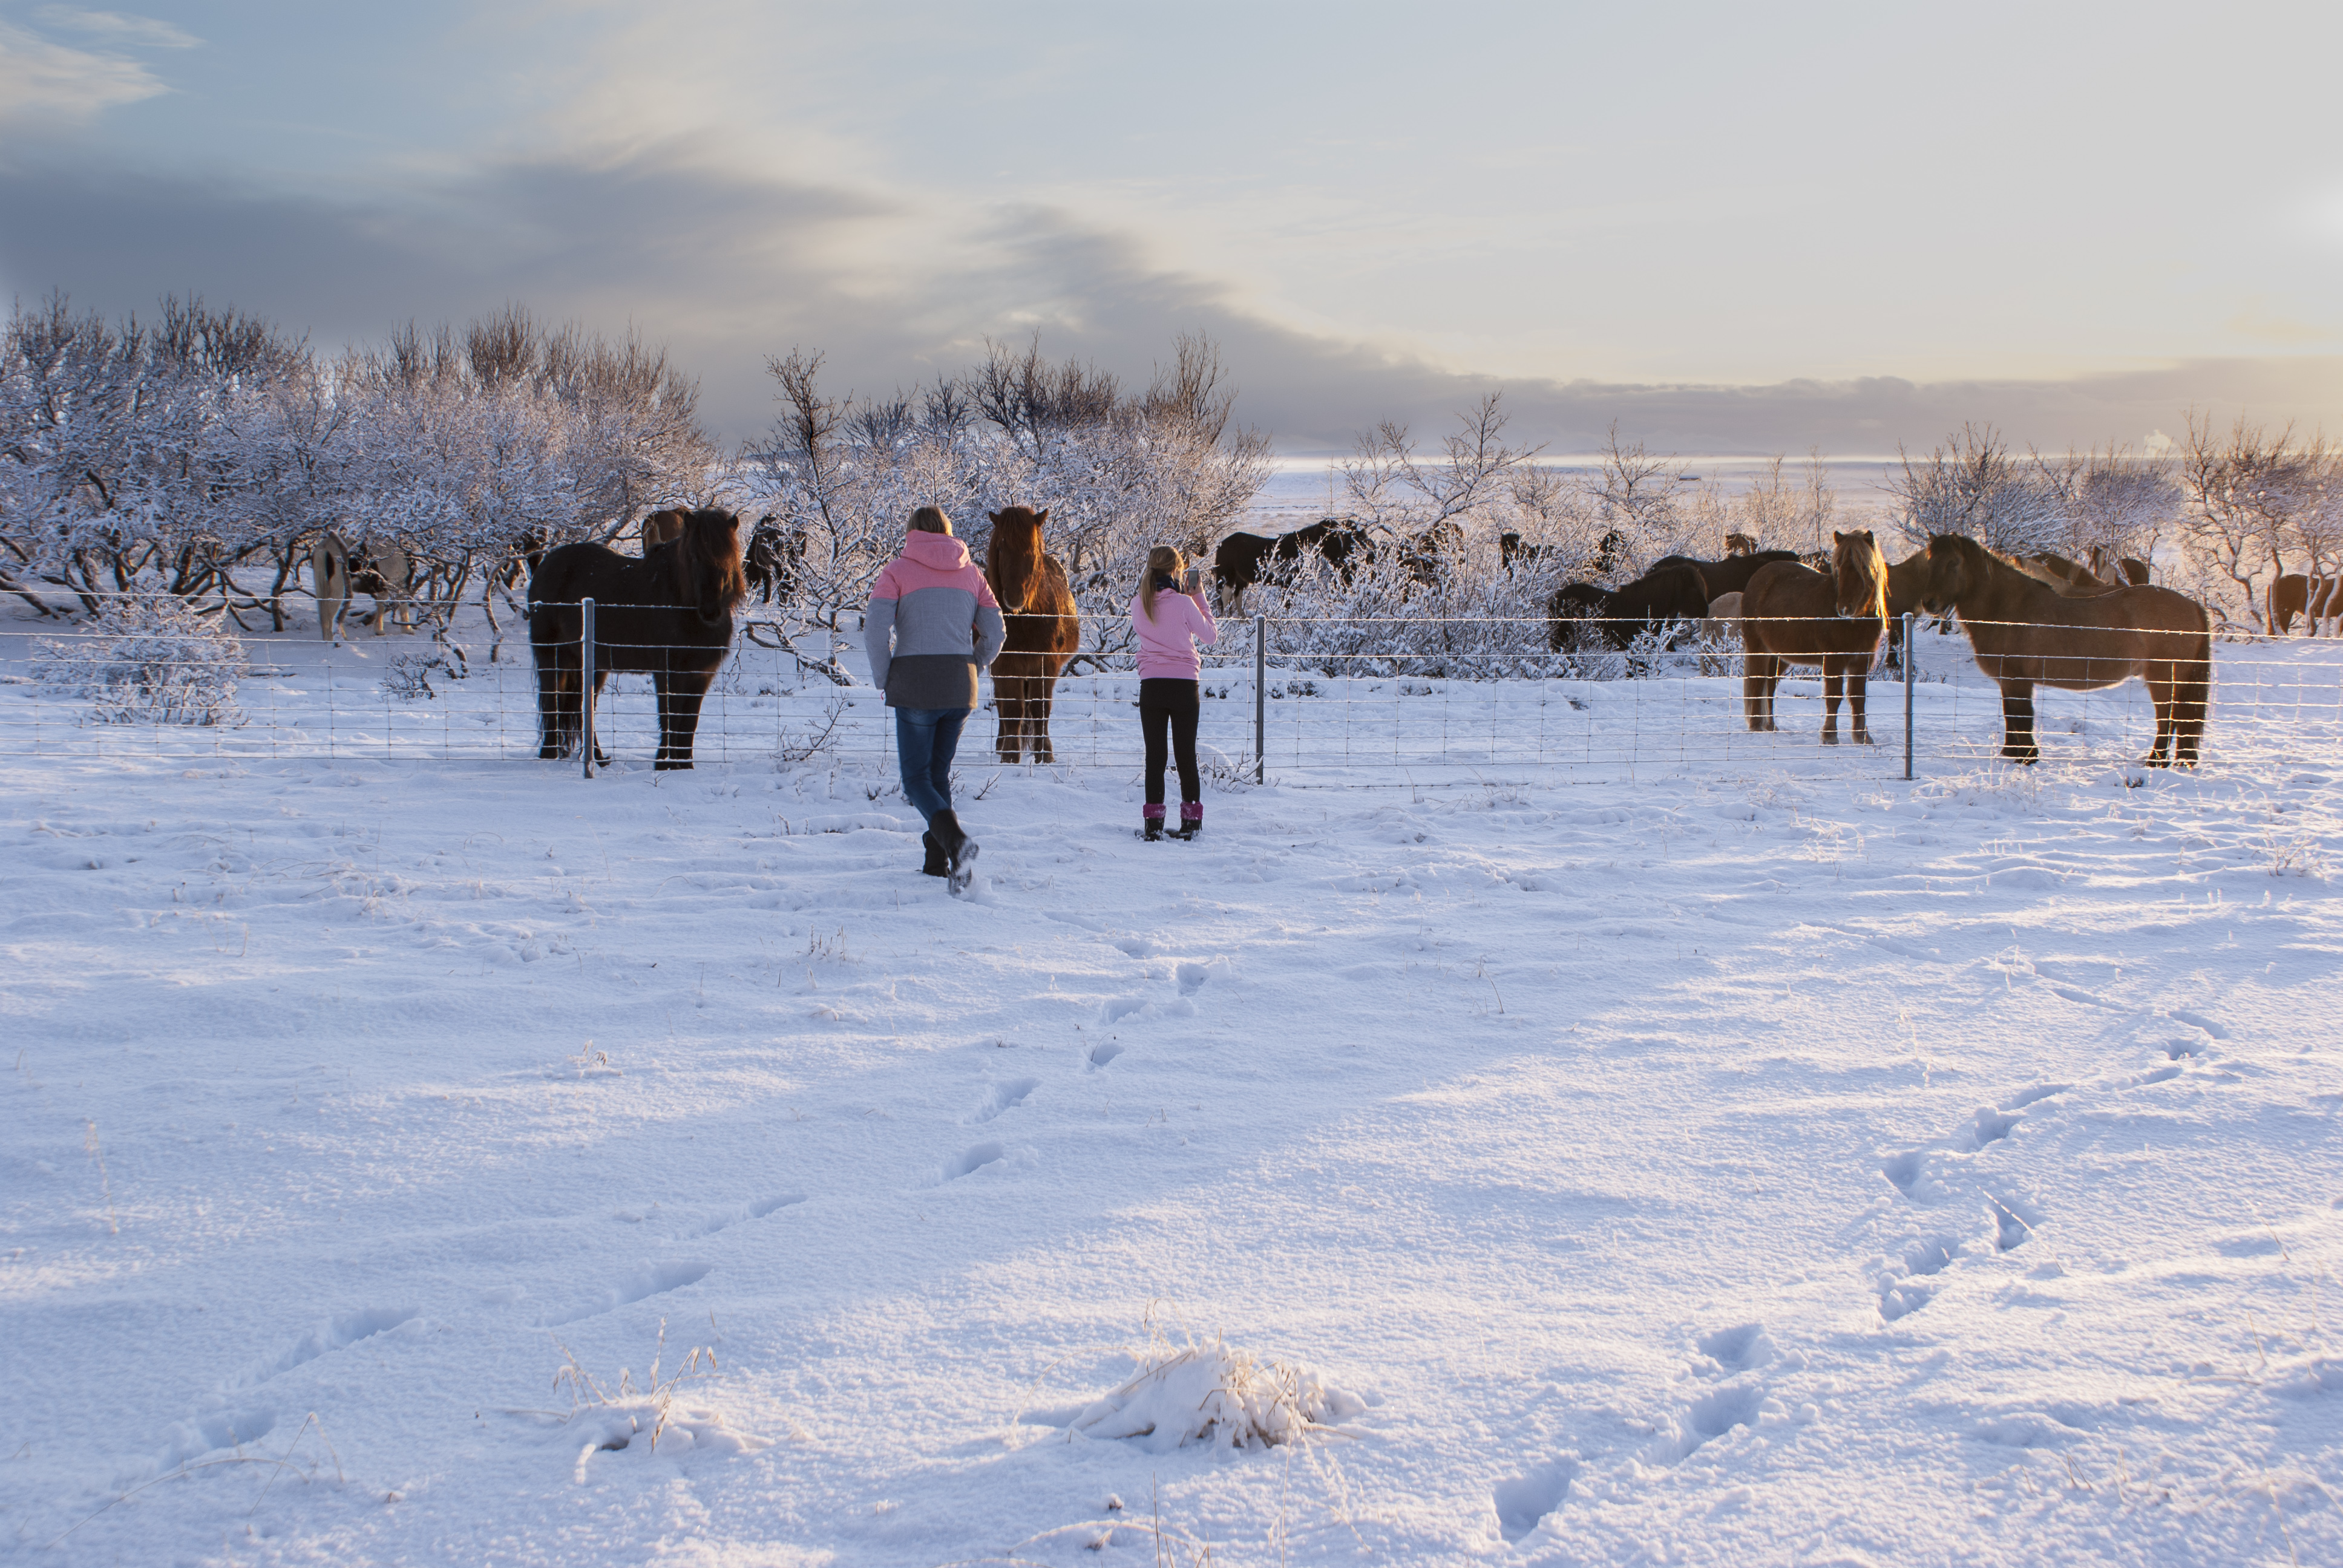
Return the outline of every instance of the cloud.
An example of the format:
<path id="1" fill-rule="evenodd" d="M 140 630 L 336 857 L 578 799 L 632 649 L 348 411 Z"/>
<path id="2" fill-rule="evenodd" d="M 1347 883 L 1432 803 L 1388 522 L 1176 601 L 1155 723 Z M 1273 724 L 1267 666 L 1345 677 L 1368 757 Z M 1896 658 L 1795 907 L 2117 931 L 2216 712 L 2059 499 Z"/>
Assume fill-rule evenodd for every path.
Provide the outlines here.
<path id="1" fill-rule="evenodd" d="M 1344 450 L 1356 432 L 1394 417 L 1433 437 L 1491 382 L 1383 349 L 1266 320 L 1218 279 L 1158 264 L 1139 242 L 1051 208 L 1021 205 L 944 212 L 889 193 L 737 173 L 680 137 L 624 154 L 506 161 L 467 176 L 327 199 L 102 168 L 0 169 L 0 284 L 29 296 L 65 287 L 85 307 L 147 310 L 163 292 L 197 293 L 268 316 L 327 346 L 377 339 L 407 318 L 464 320 L 510 300 L 613 334 L 635 327 L 700 377 L 709 423 L 734 438 L 762 429 L 771 416 L 765 357 L 798 347 L 822 349 L 833 389 L 879 393 L 966 367 L 990 337 L 1021 343 L 1038 329 L 1046 353 L 1083 357 L 1141 384 L 1180 331 L 1207 331 L 1221 346 L 1241 392 L 1238 413 L 1295 455 Z M 1512 379 L 1503 385 L 1516 436 L 1562 453 L 1590 450 L 1615 418 L 1624 436 L 1671 452 L 1884 454 L 1900 443 L 1926 449 L 1967 421 L 1994 422 L 2020 442 L 2080 446 L 2174 424 L 2190 406 L 2343 428 L 2343 358 L 2300 357 L 2181 361 L 2056 380 L 1910 381 L 1886 377 L 1741 386 Z"/>
<path id="2" fill-rule="evenodd" d="M 203 41 L 169 23 L 157 19 L 50 4 L 33 12 L 36 19 L 50 27 L 76 32 L 121 46 L 185 49 L 199 45 Z"/>
<path id="3" fill-rule="evenodd" d="M 160 95 L 168 88 L 141 64 L 117 55 L 87 51 L 52 42 L 20 27 L 0 21 L 0 124 L 46 126 L 85 120 L 108 108 Z"/>

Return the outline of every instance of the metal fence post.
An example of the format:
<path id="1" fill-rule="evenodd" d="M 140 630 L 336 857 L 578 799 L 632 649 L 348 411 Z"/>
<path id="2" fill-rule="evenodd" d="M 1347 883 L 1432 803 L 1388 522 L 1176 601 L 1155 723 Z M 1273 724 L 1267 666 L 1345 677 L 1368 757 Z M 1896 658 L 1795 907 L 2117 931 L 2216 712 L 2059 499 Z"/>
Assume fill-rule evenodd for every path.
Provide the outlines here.
<path id="1" fill-rule="evenodd" d="M 1266 616 L 1257 614 L 1255 619 L 1255 716 L 1256 784 L 1265 783 Z"/>
<path id="2" fill-rule="evenodd" d="M 1914 778 L 1914 668 L 1916 658 L 1915 632 L 1916 628 L 1914 613 L 1907 611 L 1903 615 L 1903 668 L 1905 708 L 1905 779 L 1908 781 Z"/>
<path id="3" fill-rule="evenodd" d="M 596 605 L 592 597 L 581 599 L 580 728 L 583 779 L 594 779 L 595 732 L 594 717 L 596 636 L 595 618 Z"/>

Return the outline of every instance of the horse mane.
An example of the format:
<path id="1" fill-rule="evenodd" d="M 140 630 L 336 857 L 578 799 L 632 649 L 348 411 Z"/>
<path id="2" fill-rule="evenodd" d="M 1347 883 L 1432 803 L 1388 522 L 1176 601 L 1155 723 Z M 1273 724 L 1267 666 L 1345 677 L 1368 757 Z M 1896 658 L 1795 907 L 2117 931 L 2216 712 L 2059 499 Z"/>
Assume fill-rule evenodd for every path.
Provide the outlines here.
<path id="1" fill-rule="evenodd" d="M 1833 564 L 1834 588 L 1838 569 L 1846 555 L 1859 552 L 1871 578 L 1868 608 L 1872 615 L 1884 624 L 1888 620 L 1888 566 L 1872 533 L 1867 529 L 1856 533 L 1838 535 L 1835 541 Z"/>
<path id="2" fill-rule="evenodd" d="M 749 588 L 743 567 L 737 515 L 717 508 L 699 508 L 684 516 L 682 530 L 671 546 L 678 587 L 697 609 L 703 623 L 712 623 L 730 614 L 748 597 Z"/>
<path id="3" fill-rule="evenodd" d="M 1004 610 L 1018 614 L 1033 598 L 1046 574 L 1047 542 L 1044 528 L 1048 512 L 1013 504 L 990 515 L 992 527 L 987 541 L 984 572 Z M 1013 527 L 1005 549 L 1001 524 L 1031 525 L 1031 552 L 1017 554 L 1026 537 L 1021 527 Z M 1012 579 L 1009 575 L 1012 568 L 1018 573 Z"/>

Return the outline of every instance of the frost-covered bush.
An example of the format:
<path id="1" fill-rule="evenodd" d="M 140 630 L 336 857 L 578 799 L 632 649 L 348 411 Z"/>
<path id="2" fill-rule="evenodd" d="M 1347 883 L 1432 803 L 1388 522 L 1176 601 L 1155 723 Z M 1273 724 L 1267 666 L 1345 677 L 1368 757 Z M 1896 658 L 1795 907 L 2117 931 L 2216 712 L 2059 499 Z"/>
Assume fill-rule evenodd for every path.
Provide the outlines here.
<path id="1" fill-rule="evenodd" d="M 387 694 L 401 700 L 413 701 L 435 699 L 438 694 L 433 681 L 435 671 L 443 681 L 460 681 L 469 674 L 467 661 L 461 648 L 450 643 L 443 650 L 427 653 L 401 653 L 391 661 L 381 684 Z"/>
<path id="2" fill-rule="evenodd" d="M 1142 392 L 1132 392 L 1098 368 L 995 346 L 984 363 L 918 391 L 870 400 L 832 397 L 819 386 L 820 354 L 799 351 L 769 362 L 783 411 L 768 435 L 745 452 L 740 481 L 753 513 L 769 514 L 782 531 L 804 540 L 795 586 L 799 608 L 813 624 L 837 628 L 866 602 L 872 578 L 900 548 L 910 514 L 923 504 L 942 507 L 980 562 L 985 555 L 990 512 L 1015 503 L 1047 510 L 1047 548 L 1062 562 L 1082 616 L 1082 651 L 1117 655 L 1133 645 L 1124 613 L 1149 548 L 1166 542 L 1207 556 L 1212 541 L 1238 521 L 1269 471 L 1266 438 L 1230 426 L 1232 398 L 1216 350 L 1202 337 L 1179 340 L 1174 361 Z"/>
<path id="3" fill-rule="evenodd" d="M 231 725 L 242 721 L 236 699 L 237 684 L 248 667 L 242 642 L 219 623 L 206 618 L 176 597 L 156 594 L 110 599 L 102 614 L 77 636 L 43 638 L 34 675 L 54 694 L 90 700 L 92 719 L 98 722 Z"/>

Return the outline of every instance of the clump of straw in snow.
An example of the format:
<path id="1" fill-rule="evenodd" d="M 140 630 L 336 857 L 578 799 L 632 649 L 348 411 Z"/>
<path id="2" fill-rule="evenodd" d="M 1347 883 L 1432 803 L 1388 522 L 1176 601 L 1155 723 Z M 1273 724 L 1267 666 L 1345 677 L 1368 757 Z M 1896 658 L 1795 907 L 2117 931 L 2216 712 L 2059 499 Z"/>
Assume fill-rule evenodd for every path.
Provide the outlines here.
<path id="1" fill-rule="evenodd" d="M 1218 1341 L 1176 1347 L 1159 1337 L 1143 1358 L 1141 1370 L 1121 1385 L 1052 1422 L 1095 1439 L 1140 1439 L 1150 1452 L 1161 1452 L 1193 1443 L 1241 1450 L 1301 1442 L 1314 1433 L 1350 1435 L 1336 1425 L 1364 1412 L 1366 1403 L 1353 1394 L 1328 1386 L 1317 1372 L 1292 1362 L 1262 1360 Z"/>

